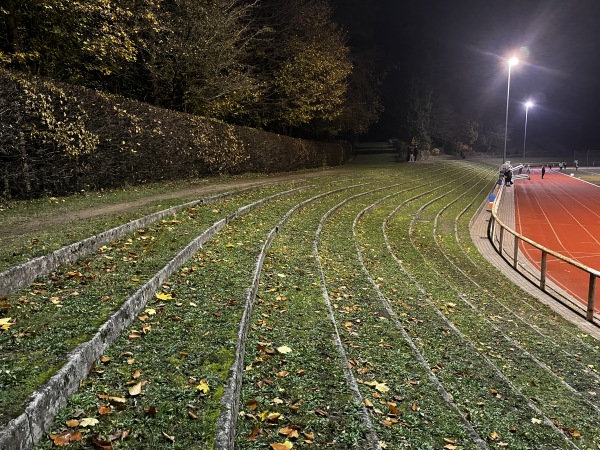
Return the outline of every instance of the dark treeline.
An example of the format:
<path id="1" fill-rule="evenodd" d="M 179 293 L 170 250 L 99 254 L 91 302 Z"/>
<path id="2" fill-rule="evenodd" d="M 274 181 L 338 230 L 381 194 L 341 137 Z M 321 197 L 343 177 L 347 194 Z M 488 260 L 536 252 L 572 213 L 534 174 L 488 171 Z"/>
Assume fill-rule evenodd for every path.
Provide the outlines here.
<path id="1" fill-rule="evenodd" d="M 0 8 L 0 64 L 7 68 L 55 80 L 88 87 L 166 108 L 279 133 L 311 138 L 351 137 L 365 133 L 370 125 L 377 121 L 382 109 L 377 84 L 381 78 L 368 58 L 354 54 L 347 42 L 344 30 L 333 21 L 329 0 L 79 0 L 4 0 Z"/>

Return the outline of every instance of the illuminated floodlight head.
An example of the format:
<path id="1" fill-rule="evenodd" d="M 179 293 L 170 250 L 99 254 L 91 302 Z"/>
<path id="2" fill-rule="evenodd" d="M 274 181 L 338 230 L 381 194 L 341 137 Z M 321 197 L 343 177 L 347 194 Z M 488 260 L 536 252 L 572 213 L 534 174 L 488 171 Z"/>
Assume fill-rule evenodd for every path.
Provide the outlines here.
<path id="1" fill-rule="evenodd" d="M 528 109 L 533 106 L 534 106 L 534 103 L 530 100 L 528 100 L 525 104 L 526 109 Z"/>
<path id="2" fill-rule="evenodd" d="M 515 56 L 512 56 L 508 61 L 510 67 L 517 65 L 519 63 L 519 59 Z"/>

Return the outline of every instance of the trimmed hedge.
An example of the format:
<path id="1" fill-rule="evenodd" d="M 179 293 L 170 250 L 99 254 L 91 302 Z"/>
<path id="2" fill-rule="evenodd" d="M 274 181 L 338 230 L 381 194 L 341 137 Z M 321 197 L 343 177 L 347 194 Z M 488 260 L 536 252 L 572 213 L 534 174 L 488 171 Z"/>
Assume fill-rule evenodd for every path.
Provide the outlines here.
<path id="1" fill-rule="evenodd" d="M 85 88 L 52 82 L 16 72 L 0 69 L 0 191 L 5 198 L 27 198 L 45 195 L 57 195 L 165 180 L 195 178 L 226 173 L 237 174 L 250 172 L 271 173 L 343 164 L 350 155 L 350 147 L 342 144 L 308 141 L 229 124 L 153 106 Z"/>

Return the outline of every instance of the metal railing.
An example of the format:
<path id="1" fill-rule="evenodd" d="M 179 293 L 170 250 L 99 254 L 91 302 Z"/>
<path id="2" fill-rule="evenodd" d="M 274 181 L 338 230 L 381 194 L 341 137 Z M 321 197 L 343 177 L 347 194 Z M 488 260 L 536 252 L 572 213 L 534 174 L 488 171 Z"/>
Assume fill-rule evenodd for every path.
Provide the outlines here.
<path id="1" fill-rule="evenodd" d="M 504 186 L 502 186 L 492 206 L 491 212 L 491 216 L 488 228 L 488 238 L 496 251 L 509 263 L 510 253 L 504 251 L 507 238 L 506 234 L 512 235 L 513 239 L 512 260 L 512 266 L 518 272 L 522 273 L 519 267 L 519 245 L 521 241 L 530 245 L 541 252 L 539 274 L 529 274 L 535 276 L 539 288 L 543 291 L 550 294 L 547 288 L 547 260 L 549 255 L 560 260 L 589 275 L 587 306 L 585 317 L 587 321 L 594 323 L 594 302 L 596 290 L 596 281 L 600 276 L 600 271 L 594 269 L 586 266 L 577 261 L 555 252 L 520 234 L 502 222 L 498 215 L 498 209 L 504 190 Z"/>

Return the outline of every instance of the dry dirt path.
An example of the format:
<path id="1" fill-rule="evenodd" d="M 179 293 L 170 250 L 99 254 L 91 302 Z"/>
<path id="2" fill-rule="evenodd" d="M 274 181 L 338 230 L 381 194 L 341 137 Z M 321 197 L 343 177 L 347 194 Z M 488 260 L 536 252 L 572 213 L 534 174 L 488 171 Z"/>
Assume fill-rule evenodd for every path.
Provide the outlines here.
<path id="1" fill-rule="evenodd" d="M 253 178 L 239 178 L 224 182 L 219 179 L 209 180 L 203 180 L 201 184 L 186 188 L 146 196 L 133 200 L 107 204 L 100 204 L 66 212 L 62 210 L 46 213 L 40 216 L 17 219 L 7 226 L 0 227 L 0 240 L 58 228 L 67 224 L 71 225 L 76 222 L 94 218 L 112 216 L 135 212 L 148 205 L 157 204 L 162 201 L 203 197 L 230 190 L 237 190 L 272 183 L 298 181 L 318 177 L 325 177 L 333 173 L 339 174 L 345 171 L 344 167 L 337 167 L 312 171 L 298 172 Z"/>

